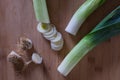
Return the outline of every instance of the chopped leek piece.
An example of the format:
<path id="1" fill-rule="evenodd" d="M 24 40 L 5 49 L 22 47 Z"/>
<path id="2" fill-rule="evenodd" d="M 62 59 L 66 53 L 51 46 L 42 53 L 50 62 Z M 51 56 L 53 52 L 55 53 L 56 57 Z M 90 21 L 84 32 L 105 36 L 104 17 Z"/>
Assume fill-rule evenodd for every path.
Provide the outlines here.
<path id="1" fill-rule="evenodd" d="M 56 51 L 58 51 L 62 49 L 63 47 L 64 42 L 62 41 L 61 40 L 61 44 L 57 45 L 51 42 L 51 48 Z"/>
<path id="2" fill-rule="evenodd" d="M 63 39 L 61 33 L 58 32 L 55 38 L 56 39 L 51 40 L 52 43 L 58 45 L 62 43 Z"/>
<path id="3" fill-rule="evenodd" d="M 48 40 L 56 39 L 55 38 L 57 34 L 57 31 L 55 27 L 52 27 L 51 31 L 52 29 L 52 33 L 49 35 L 44 35 L 48 33 L 43 34 L 44 37 Z M 48 34 L 50 32 L 49 30 Z"/>
<path id="4" fill-rule="evenodd" d="M 50 23 L 50 21 L 47 8 L 46 1 L 47 0 L 33 0 L 33 4 L 36 17 L 37 21 L 43 23 Z"/>
<path id="5" fill-rule="evenodd" d="M 37 25 L 37 29 L 40 33 L 44 33 L 42 34 L 49 32 L 50 31 L 52 27 L 48 24 L 49 25 L 44 25 L 48 27 L 43 28 L 45 27 L 44 26 L 42 23 L 40 23 Z"/>
<path id="6" fill-rule="evenodd" d="M 50 27 L 49 24 L 43 23 L 41 23 L 42 28 L 45 30 L 46 30 Z"/>
<path id="7" fill-rule="evenodd" d="M 67 32 L 73 35 L 76 35 L 79 29 L 82 24 L 91 13 L 95 10 L 96 10 L 96 8 L 102 5 L 105 1 L 106 0 L 86 0 L 86 1 L 76 12 L 73 16 L 65 30 Z"/>
<path id="8" fill-rule="evenodd" d="M 56 37 L 52 40 L 51 41 L 51 48 L 56 51 L 58 51 L 62 49 L 64 43 L 61 33 L 58 32 Z"/>
<path id="9" fill-rule="evenodd" d="M 120 6 L 118 7 L 114 10 L 106 17 L 89 33 L 84 37 L 83 38 L 70 52 L 65 58 L 61 64 L 59 65 L 58 70 L 59 72 L 65 76 L 67 76 L 69 73 L 82 58 L 92 49 L 97 45 L 104 41 L 109 39 L 113 36 L 118 35 L 116 34 L 120 34 Z"/>
<path id="10" fill-rule="evenodd" d="M 42 62 L 42 58 L 39 54 L 35 53 L 33 53 L 32 56 L 32 61 L 36 64 L 41 64 Z"/>

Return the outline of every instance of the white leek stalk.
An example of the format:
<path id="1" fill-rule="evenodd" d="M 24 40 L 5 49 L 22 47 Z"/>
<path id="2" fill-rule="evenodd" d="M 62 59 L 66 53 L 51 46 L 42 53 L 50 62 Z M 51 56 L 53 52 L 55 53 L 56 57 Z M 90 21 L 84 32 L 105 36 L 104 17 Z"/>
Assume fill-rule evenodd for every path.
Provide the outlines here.
<path id="1" fill-rule="evenodd" d="M 79 29 L 82 24 L 91 13 L 95 10 L 96 10 L 96 8 L 103 4 L 103 2 L 106 0 L 86 0 L 86 1 L 75 13 L 67 26 L 65 30 L 67 32 L 73 35 L 76 35 Z"/>

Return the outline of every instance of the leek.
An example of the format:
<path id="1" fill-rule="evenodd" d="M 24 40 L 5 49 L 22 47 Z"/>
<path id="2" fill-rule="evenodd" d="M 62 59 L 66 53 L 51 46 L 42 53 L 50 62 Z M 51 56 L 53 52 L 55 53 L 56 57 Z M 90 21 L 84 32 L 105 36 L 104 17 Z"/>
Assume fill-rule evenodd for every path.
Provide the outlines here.
<path id="1" fill-rule="evenodd" d="M 33 0 L 33 4 L 36 18 L 39 23 L 38 22 L 37 29 L 38 31 L 43 34 L 44 38 L 45 38 L 50 41 L 52 45 L 51 44 L 51 49 L 56 50 L 54 51 L 58 51 L 62 49 L 64 43 L 63 39 L 59 39 L 61 40 L 57 39 L 57 42 L 56 40 L 56 38 L 60 38 L 58 37 L 60 36 L 61 38 L 61 35 L 58 35 L 56 34 L 62 34 L 58 32 L 53 24 L 50 23 L 50 21 L 47 8 L 46 0 Z M 53 44 L 56 43 L 59 42 L 61 43 L 59 44 Z"/>
<path id="2" fill-rule="evenodd" d="M 58 70 L 59 72 L 65 76 L 67 76 L 69 73 L 82 58 L 92 49 L 97 45 L 106 40 L 107 40 L 113 36 L 114 36 L 120 33 L 120 6 L 118 7 L 114 10 L 99 23 L 93 30 L 84 37 L 83 38 L 70 52 L 65 58 L 61 64 L 59 65 Z"/>
<path id="3" fill-rule="evenodd" d="M 32 62 L 34 62 L 36 64 L 41 64 L 43 59 L 42 58 L 39 54 L 35 53 L 33 53 L 32 56 Z"/>
<path id="4" fill-rule="evenodd" d="M 76 35 L 79 29 L 82 24 L 91 13 L 95 10 L 96 10 L 96 8 L 102 5 L 105 1 L 106 0 L 87 0 L 76 12 L 73 16 L 66 28 L 65 31 L 73 35 Z"/>
<path id="5" fill-rule="evenodd" d="M 33 0 L 33 4 L 36 17 L 37 21 L 39 22 L 46 23 L 50 23 L 50 21 L 47 8 L 46 1 L 47 0 Z"/>

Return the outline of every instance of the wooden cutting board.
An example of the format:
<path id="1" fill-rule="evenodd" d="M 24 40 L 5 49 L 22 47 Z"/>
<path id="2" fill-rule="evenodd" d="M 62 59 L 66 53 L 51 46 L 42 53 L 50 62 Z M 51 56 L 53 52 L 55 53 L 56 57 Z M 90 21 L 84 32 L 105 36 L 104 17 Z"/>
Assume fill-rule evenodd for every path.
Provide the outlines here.
<path id="1" fill-rule="evenodd" d="M 32 0 L 0 0 L 0 80 L 120 80 L 120 35 L 112 38 L 109 40 L 101 44 L 88 53 L 89 54 L 83 58 L 67 77 L 63 77 L 57 70 L 58 66 L 67 54 L 77 43 L 84 36 L 110 12 L 114 9 L 119 5 L 120 5 L 120 0 L 107 0 L 105 4 L 99 8 L 91 15 L 90 15 L 81 27 L 77 36 L 72 36 L 65 32 L 65 30 L 66 26 L 74 13 L 78 8 L 85 0 L 47 0 L 47 2 L 50 18 L 52 23 L 56 25 L 57 30 L 61 32 L 63 36 L 65 42 L 64 47 L 61 51 L 58 52 L 51 50 L 49 41 L 45 40 L 42 36 L 36 29 L 37 22 L 35 18 L 33 7 Z M 17 40 L 22 36 L 26 36 L 32 40 L 33 42 L 34 48 L 36 52 L 40 54 L 43 58 L 43 64 L 39 65 L 34 65 L 29 66 L 26 72 L 20 75 L 15 72 L 11 64 L 12 63 L 7 62 L 6 58 L 10 51 L 14 49 L 15 49 Z"/>

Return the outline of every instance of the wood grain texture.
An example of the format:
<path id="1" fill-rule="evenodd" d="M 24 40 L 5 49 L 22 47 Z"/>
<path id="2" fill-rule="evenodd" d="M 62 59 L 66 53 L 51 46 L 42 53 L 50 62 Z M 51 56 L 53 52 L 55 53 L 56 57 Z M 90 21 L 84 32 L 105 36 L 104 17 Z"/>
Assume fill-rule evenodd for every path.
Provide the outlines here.
<path id="1" fill-rule="evenodd" d="M 81 62 L 77 65 L 67 77 L 63 77 L 57 70 L 58 65 L 60 64 L 63 59 L 72 48 L 76 45 L 78 41 L 92 29 L 97 24 L 110 12 L 119 5 L 120 5 L 120 0 L 107 0 L 105 4 L 96 10 L 84 23 L 79 31 L 79 33 L 75 37 L 70 35 L 64 31 L 64 30 L 70 19 L 74 13 L 78 8 L 85 0 L 69 0 L 71 1 L 65 0 L 47 0 L 47 2 L 49 13 L 51 20 L 52 23 L 56 25 L 56 27 L 63 35 L 65 42 L 64 48 L 60 51 L 56 52 L 50 49 L 49 41 L 45 40 L 42 36 L 36 29 L 37 22 L 34 15 L 32 0 L 0 0 L 0 80 L 120 80 L 120 36 L 118 36 L 114 37 L 107 41 L 101 44 L 92 50 L 88 55 L 83 58 Z M 33 65 L 29 66 L 25 73 L 21 75 L 16 74 L 12 66 L 9 62 L 7 62 L 6 58 L 10 51 L 14 49 L 16 47 L 16 43 L 20 36 L 26 36 L 30 38 L 33 42 L 35 51 L 39 53 L 43 58 L 43 64 L 41 65 Z"/>

